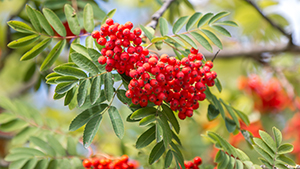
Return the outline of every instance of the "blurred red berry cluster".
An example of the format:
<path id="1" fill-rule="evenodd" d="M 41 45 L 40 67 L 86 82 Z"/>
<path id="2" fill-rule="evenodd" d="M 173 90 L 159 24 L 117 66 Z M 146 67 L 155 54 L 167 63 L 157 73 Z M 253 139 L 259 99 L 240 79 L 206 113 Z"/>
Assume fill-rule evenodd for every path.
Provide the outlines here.
<path id="1" fill-rule="evenodd" d="M 293 154 L 296 156 L 296 162 L 299 163 L 300 163 L 300 112 L 297 112 L 293 117 L 287 124 L 288 124 L 284 131 L 285 135 L 284 135 L 286 139 L 293 139 L 294 141 L 293 140 L 294 149 L 292 153 Z"/>
<path id="2" fill-rule="evenodd" d="M 253 74 L 248 77 L 241 77 L 239 81 L 239 89 L 244 91 L 253 97 L 255 110 L 256 109 L 262 113 L 277 113 L 291 105 L 292 101 L 288 96 L 286 92 L 283 88 L 279 80 L 275 78 L 272 78 L 267 81 L 266 81 L 257 75 Z"/>
<path id="3" fill-rule="evenodd" d="M 263 125 L 262 127 L 261 121 L 257 121 L 250 123 L 250 125 L 248 126 L 244 123 L 240 121 L 240 130 L 246 130 L 250 132 L 251 134 L 252 132 L 253 137 L 260 138 L 259 134 L 259 130 L 263 130 Z M 245 139 L 242 133 L 240 131 L 239 133 L 235 135 L 231 134 L 230 137 L 229 143 L 234 146 L 238 146 L 238 144 L 244 141 L 245 141 Z"/>
<path id="4" fill-rule="evenodd" d="M 124 155 L 118 158 L 96 158 L 86 159 L 82 161 L 83 167 L 85 167 L 87 169 L 134 169 L 138 168 L 138 164 L 137 162 L 133 160 L 129 160 L 129 157 L 126 155 Z"/>
<path id="5" fill-rule="evenodd" d="M 157 105 L 161 105 L 163 101 L 167 101 L 170 105 L 172 110 L 178 110 L 179 112 L 178 116 L 182 120 L 193 115 L 193 110 L 199 107 L 198 101 L 202 101 L 207 97 L 204 93 L 206 86 L 213 86 L 215 83 L 214 79 L 218 76 L 215 71 L 210 71 L 214 64 L 210 61 L 202 62 L 203 56 L 197 49 L 192 48 L 189 55 L 181 60 L 169 56 L 165 54 L 161 55 L 160 57 L 154 54 L 149 54 L 149 50 L 139 45 L 143 42 L 140 36 L 142 32 L 138 27 L 132 31 L 133 25 L 130 21 L 122 25 L 115 23 L 110 17 L 101 27 L 101 31 L 94 31 L 91 36 L 97 40 L 98 44 L 105 46 L 101 51 L 102 56 L 99 57 L 98 62 L 103 65 L 106 64 L 106 70 L 109 72 L 115 69 L 121 74 L 124 74 L 132 78 L 128 86 L 129 90 L 126 92 L 126 96 L 132 99 L 133 104 L 140 104 L 141 107 L 146 107 L 149 101 L 154 103 Z"/>

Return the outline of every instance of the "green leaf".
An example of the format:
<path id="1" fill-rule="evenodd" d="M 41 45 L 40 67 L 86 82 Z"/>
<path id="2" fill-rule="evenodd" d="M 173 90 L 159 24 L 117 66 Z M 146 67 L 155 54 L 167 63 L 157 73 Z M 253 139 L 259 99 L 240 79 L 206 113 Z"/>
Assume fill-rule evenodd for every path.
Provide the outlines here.
<path id="1" fill-rule="evenodd" d="M 155 121 L 155 114 L 151 115 L 145 117 L 140 120 L 139 125 L 140 126 L 145 126 Z"/>
<path id="2" fill-rule="evenodd" d="M 88 51 L 86 47 L 78 43 L 72 43 L 71 46 L 72 49 L 78 53 L 82 54 L 83 55 L 88 58 L 89 58 L 89 56 Z"/>
<path id="3" fill-rule="evenodd" d="M 223 159 L 220 163 L 218 163 L 217 167 L 219 168 L 217 169 L 222 169 L 226 168 L 227 169 L 227 166 L 230 161 L 230 157 L 226 155 L 225 155 Z"/>
<path id="4" fill-rule="evenodd" d="M 172 136 L 175 141 L 180 145 L 182 145 L 182 144 L 178 136 L 172 131 Z"/>
<path id="5" fill-rule="evenodd" d="M 174 113 L 170 108 L 170 107 L 164 104 L 162 104 L 163 111 L 162 112 L 167 118 L 170 122 L 174 128 L 177 134 L 178 132 L 179 134 L 180 128 L 180 127 L 177 119 L 174 114 Z"/>
<path id="6" fill-rule="evenodd" d="M 34 9 L 34 11 L 37 17 L 39 22 L 48 35 L 53 36 L 54 36 L 54 32 L 52 28 L 49 23 L 44 16 L 40 11 Z"/>
<path id="7" fill-rule="evenodd" d="M 88 122 L 85 127 L 83 135 L 83 142 L 85 147 L 87 148 L 91 143 L 97 132 L 100 125 L 100 123 L 102 119 L 102 114 L 99 114 L 97 115 L 90 120 Z"/>
<path id="8" fill-rule="evenodd" d="M 7 46 L 11 48 L 17 48 L 26 46 L 34 42 L 40 38 L 40 35 L 33 34 L 35 35 L 31 35 L 18 39 L 13 41 L 8 44 Z"/>
<path id="9" fill-rule="evenodd" d="M 223 49 L 222 43 L 221 42 L 217 36 L 215 34 L 208 30 L 204 29 L 200 30 L 212 41 L 215 45 L 221 49 Z"/>
<path id="10" fill-rule="evenodd" d="M 209 20 L 208 24 L 209 24 L 213 23 L 222 18 L 230 14 L 229 12 L 220 12 L 214 16 Z"/>
<path id="11" fill-rule="evenodd" d="M 74 140 L 74 138 L 70 136 L 68 136 L 67 139 L 67 150 L 68 154 L 75 156 L 77 155 L 76 146 L 77 140 Z"/>
<path id="12" fill-rule="evenodd" d="M 88 90 L 90 86 L 90 80 L 88 79 L 86 80 L 82 80 L 79 85 L 78 90 L 77 98 L 78 106 L 81 107 L 85 102 L 88 92 Z"/>
<path id="13" fill-rule="evenodd" d="M 211 121 L 215 119 L 220 113 L 218 109 L 215 108 L 217 107 L 213 106 L 215 105 L 209 104 L 207 112 L 207 117 L 209 121 Z"/>
<path id="14" fill-rule="evenodd" d="M 277 149 L 279 147 L 282 141 L 282 135 L 280 131 L 280 130 L 275 127 L 273 127 L 272 130 L 275 140 Z"/>
<path id="15" fill-rule="evenodd" d="M 272 157 L 269 156 L 268 153 L 267 153 L 262 149 L 256 145 L 253 145 L 253 147 L 263 158 L 267 160 L 269 164 L 272 164 L 274 162 L 272 158 Z"/>
<path id="16" fill-rule="evenodd" d="M 27 142 L 30 136 L 34 135 L 38 130 L 38 128 L 34 127 L 28 127 L 30 126 L 27 127 L 22 130 L 15 136 L 14 137 L 12 140 L 12 144 L 16 145 L 17 144 L 21 144 Z"/>
<path id="17" fill-rule="evenodd" d="M 49 163 L 48 167 L 47 168 L 47 169 L 51 169 L 58 168 L 58 163 L 57 159 L 52 159 Z"/>
<path id="18" fill-rule="evenodd" d="M 236 23 L 233 21 L 224 21 L 220 22 L 214 23 L 220 25 L 225 25 L 229 26 L 238 27 L 237 23 Z"/>
<path id="19" fill-rule="evenodd" d="M 17 31 L 19 32 L 26 33 L 35 33 L 33 29 L 32 31 L 32 28 L 26 24 L 20 21 L 9 21 L 7 24 L 12 28 Z"/>
<path id="20" fill-rule="evenodd" d="M 191 46 L 196 49 L 197 49 L 197 46 L 193 40 L 188 36 L 184 34 L 177 34 L 175 35 L 179 37 Z"/>
<path id="21" fill-rule="evenodd" d="M 105 96 L 108 101 L 111 101 L 113 98 L 114 93 L 113 82 L 112 76 L 111 72 L 107 72 L 109 73 L 104 74 L 104 86 Z"/>
<path id="22" fill-rule="evenodd" d="M 230 32 L 225 29 L 224 27 L 215 25 L 211 27 L 216 30 L 222 34 L 226 36 L 231 37 L 231 36 Z"/>
<path id="23" fill-rule="evenodd" d="M 6 161 L 10 162 L 23 159 L 27 159 L 28 161 L 29 158 L 33 158 L 34 156 L 31 154 L 21 154 L 17 153 L 19 154 L 9 154 L 3 159 Z"/>
<path id="24" fill-rule="evenodd" d="M 126 97 L 125 92 L 126 94 L 126 91 L 121 89 L 122 90 L 118 89 L 117 92 L 117 96 L 119 100 L 123 103 L 127 105 L 130 105 L 132 102 L 130 98 Z"/>
<path id="25" fill-rule="evenodd" d="M 60 35 L 64 37 L 66 36 L 66 30 L 64 26 L 57 15 L 51 10 L 47 8 L 43 8 L 43 13 L 45 17 L 50 24 L 56 32 Z"/>
<path id="26" fill-rule="evenodd" d="M 182 16 L 184 17 L 180 17 L 175 23 L 172 30 L 173 31 L 173 35 L 174 34 L 178 33 L 188 20 L 190 18 L 187 16 Z"/>
<path id="27" fill-rule="evenodd" d="M 294 147 L 292 144 L 284 143 L 286 144 L 283 144 L 279 146 L 277 154 L 285 154 L 289 153 L 293 151 Z"/>
<path id="28" fill-rule="evenodd" d="M 155 32 L 153 28 L 149 27 L 145 27 L 142 25 L 140 25 L 141 30 L 142 30 L 150 41 L 152 40 L 154 36 L 154 32 Z"/>
<path id="29" fill-rule="evenodd" d="M 85 43 L 86 47 L 89 48 L 93 48 L 94 46 L 94 40 L 92 36 L 88 36 L 87 38 L 86 36 Z"/>
<path id="30" fill-rule="evenodd" d="M 188 21 L 186 25 L 186 31 L 188 31 L 195 25 L 202 15 L 202 13 L 201 12 L 197 12 L 193 14 Z"/>
<path id="31" fill-rule="evenodd" d="M 67 155 L 66 152 L 66 151 L 58 140 L 52 135 L 47 135 L 47 140 L 49 144 L 50 144 L 57 154 L 63 157 Z"/>
<path id="32" fill-rule="evenodd" d="M 81 30 L 79 22 L 77 16 L 76 12 L 71 5 L 67 4 L 65 4 L 64 8 L 64 12 L 70 29 L 73 34 L 78 35 L 80 34 L 80 30 Z"/>
<path id="33" fill-rule="evenodd" d="M 156 121 L 159 123 L 163 130 L 163 138 L 164 146 L 167 147 L 168 147 L 168 146 L 172 139 L 172 132 L 170 128 L 169 124 L 166 117 L 164 115 L 160 115 L 159 118 L 156 118 Z"/>
<path id="34" fill-rule="evenodd" d="M 164 36 L 168 34 L 168 23 L 166 19 L 162 17 L 159 18 L 159 22 L 160 32 L 162 36 Z"/>
<path id="35" fill-rule="evenodd" d="M 33 58 L 39 54 L 50 44 L 52 39 L 51 38 L 47 38 L 45 39 L 41 42 L 36 45 L 30 50 L 23 55 L 20 60 L 23 61 L 28 60 Z"/>
<path id="36" fill-rule="evenodd" d="M 282 169 L 288 169 L 290 168 L 285 165 L 285 164 L 278 162 L 276 162 L 275 167 Z"/>
<path id="37" fill-rule="evenodd" d="M 85 72 L 77 68 L 69 66 L 59 66 L 55 68 L 54 67 L 54 71 L 59 74 L 67 76 L 71 76 L 81 79 L 87 78 L 87 76 Z"/>
<path id="38" fill-rule="evenodd" d="M 139 149 L 143 148 L 147 146 L 155 140 L 155 125 L 154 125 L 151 127 L 140 136 L 139 137 L 137 140 L 136 144 L 136 148 Z"/>
<path id="39" fill-rule="evenodd" d="M 36 156 L 41 156 L 41 157 L 45 156 L 45 154 L 39 150 L 35 149 L 36 148 L 26 147 L 16 147 L 18 148 L 14 148 L 10 150 L 10 153 L 13 154 L 30 154 Z"/>
<path id="40" fill-rule="evenodd" d="M 211 52 L 212 52 L 212 47 L 208 41 L 200 34 L 196 32 L 191 32 L 190 34 L 202 45 L 205 49 Z"/>
<path id="41" fill-rule="evenodd" d="M 56 81 L 56 83 L 69 82 L 75 82 L 79 80 L 79 79 L 73 76 L 59 76 L 61 77 L 56 77 L 55 83 Z"/>
<path id="42" fill-rule="evenodd" d="M 26 12 L 32 24 L 36 31 L 37 30 L 38 32 L 42 32 L 42 29 L 37 17 L 35 12 L 33 8 L 32 8 L 28 5 L 26 5 Z"/>
<path id="43" fill-rule="evenodd" d="M 101 76 L 97 76 L 95 77 L 94 77 L 91 85 L 90 94 L 90 100 L 92 105 L 95 104 L 99 97 L 100 97 L 101 93 Z"/>
<path id="44" fill-rule="evenodd" d="M 86 31 L 91 33 L 94 29 L 95 25 L 94 24 L 94 17 L 93 10 L 92 6 L 88 3 L 88 5 L 87 3 L 84 9 L 83 14 L 84 27 Z"/>
<path id="45" fill-rule="evenodd" d="M 85 56 L 79 53 L 72 53 L 71 56 L 73 62 L 81 68 L 87 71 L 93 75 L 99 74 L 97 73 L 100 72 L 98 68 L 93 62 L 93 61 L 88 58 Z"/>
<path id="46" fill-rule="evenodd" d="M 197 25 L 198 29 L 199 28 L 205 24 L 212 16 L 213 18 L 213 13 L 206 13 L 200 20 Z"/>
<path id="47" fill-rule="evenodd" d="M 267 153 L 272 157 L 276 155 L 275 154 L 268 146 L 264 141 L 258 138 L 253 138 L 254 143 Z"/>
<path id="48" fill-rule="evenodd" d="M 50 68 L 57 59 L 62 51 L 66 44 L 66 40 L 65 39 L 60 41 L 59 41 L 51 51 L 46 58 L 42 64 L 40 68 L 40 71 L 44 71 Z"/>
<path id="49" fill-rule="evenodd" d="M 17 118 L 14 114 L 8 112 L 4 112 L 0 114 L 0 124 L 3 124 L 11 121 Z"/>
<path id="50" fill-rule="evenodd" d="M 232 120 L 226 117 L 225 119 L 225 123 L 227 130 L 231 133 L 235 131 L 236 129 L 236 123 Z"/>
<path id="51" fill-rule="evenodd" d="M 250 123 L 248 116 L 244 113 L 238 110 L 233 108 L 233 109 L 236 113 L 242 120 L 246 125 L 249 125 Z"/>
<path id="52" fill-rule="evenodd" d="M 162 141 L 163 139 L 163 130 L 161 125 L 159 124 L 161 123 L 156 123 L 156 134 L 155 132 L 156 136 L 155 134 L 156 140 L 157 143 Z"/>
<path id="53" fill-rule="evenodd" d="M 95 116 L 103 111 L 108 105 L 106 104 L 102 104 L 89 108 L 85 110 L 77 116 L 74 119 L 71 123 L 69 127 L 70 132 L 71 131 L 74 131 L 78 129 L 86 123 Z"/>
<path id="54" fill-rule="evenodd" d="M 66 94 L 66 93 L 61 94 L 55 93 L 54 92 L 53 99 L 56 100 L 63 98 Z"/>
<path id="55" fill-rule="evenodd" d="M 173 155 L 171 150 L 169 150 L 166 155 L 164 167 L 167 168 L 171 165 L 173 159 Z"/>
<path id="56" fill-rule="evenodd" d="M 39 161 L 38 162 L 34 169 L 46 169 L 48 165 L 48 159 L 42 159 Z"/>
<path id="57" fill-rule="evenodd" d="M 77 87 L 72 88 L 74 89 L 68 91 L 66 94 L 64 101 L 64 106 L 66 106 L 70 104 L 74 97 L 77 89 Z"/>
<path id="58" fill-rule="evenodd" d="M 55 91 L 56 93 L 61 94 L 62 94 L 72 89 L 77 83 L 78 82 L 64 82 L 66 83 L 61 83 L 56 86 Z"/>
<path id="59" fill-rule="evenodd" d="M 141 108 L 137 110 L 132 114 L 130 118 L 133 119 L 140 119 L 150 115 L 152 115 L 156 113 L 157 109 L 156 109 L 153 107 L 143 107 L 145 108 Z"/>
<path id="60" fill-rule="evenodd" d="M 154 37 L 151 41 L 151 43 L 154 43 L 159 42 L 163 40 L 167 39 L 167 37 Z"/>
<path id="61" fill-rule="evenodd" d="M 173 151 L 172 149 L 172 153 L 176 160 L 176 164 L 178 169 L 180 169 L 178 168 L 182 169 L 180 168 L 185 169 L 184 160 L 181 154 L 178 153 L 178 151 Z"/>
<path id="62" fill-rule="evenodd" d="M 218 78 L 217 78 L 213 81 L 215 81 L 215 84 L 217 88 L 220 93 L 222 92 L 222 86 Z"/>
<path id="63" fill-rule="evenodd" d="M 114 131 L 118 138 L 119 137 L 121 140 L 124 135 L 124 125 L 121 117 L 119 113 L 119 112 L 116 107 L 112 106 L 108 109 L 108 111 L 110 118 Z"/>
<path id="64" fill-rule="evenodd" d="M 52 157 L 56 156 L 56 152 L 54 150 L 48 143 L 37 137 L 33 136 L 28 139 L 35 145 L 37 146 L 46 153 Z"/>
<path id="65" fill-rule="evenodd" d="M 9 165 L 9 169 L 21 169 L 28 160 L 28 158 L 24 159 L 22 159 L 14 161 L 12 161 Z"/>
<path id="66" fill-rule="evenodd" d="M 163 143 L 162 141 L 158 143 L 157 143 L 151 151 L 150 154 L 149 159 L 148 161 L 150 165 L 152 164 L 160 158 L 165 151 L 165 148 Z"/>
<path id="67" fill-rule="evenodd" d="M 178 44 L 183 47 L 185 47 L 185 45 L 182 41 L 177 38 L 169 36 L 165 36 L 168 38 Z"/>
<path id="68" fill-rule="evenodd" d="M 12 132 L 18 130 L 20 130 L 28 126 L 29 125 L 28 123 L 18 119 L 17 119 L 10 121 L 6 123 L 1 124 L 0 127 L 0 131 L 5 132 Z"/>
<path id="69" fill-rule="evenodd" d="M 228 112 L 233 119 L 238 128 L 240 128 L 240 124 L 238 119 L 235 113 L 236 112 L 234 112 L 232 107 L 226 104 L 225 103 L 221 98 L 220 100 L 226 108 Z"/>
<path id="70" fill-rule="evenodd" d="M 107 14 L 103 19 L 101 24 L 104 24 L 107 18 L 112 18 L 114 15 L 116 11 L 116 9 L 112 9 L 112 10 L 107 13 Z"/>
<path id="71" fill-rule="evenodd" d="M 274 151 L 272 152 L 276 152 L 277 149 L 276 144 L 271 136 L 267 133 L 265 131 L 259 130 L 259 134 L 264 142 Z"/>
<path id="72" fill-rule="evenodd" d="M 284 155 L 279 155 L 276 159 L 281 161 L 287 164 L 292 166 L 296 166 L 296 164 L 293 160 L 288 157 L 287 157 Z"/>
<path id="73" fill-rule="evenodd" d="M 23 79 L 24 82 L 28 82 L 33 76 L 35 74 L 36 68 L 36 66 L 37 68 L 36 63 L 32 63 L 28 69 L 27 70 L 25 75 Z"/>

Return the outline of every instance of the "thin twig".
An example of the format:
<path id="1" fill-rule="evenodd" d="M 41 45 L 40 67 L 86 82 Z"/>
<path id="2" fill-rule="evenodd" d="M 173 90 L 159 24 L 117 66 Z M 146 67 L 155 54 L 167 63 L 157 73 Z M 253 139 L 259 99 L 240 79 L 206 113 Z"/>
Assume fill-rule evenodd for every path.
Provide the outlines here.
<path id="1" fill-rule="evenodd" d="M 294 45 L 292 41 L 292 35 L 288 33 L 281 27 L 276 23 L 271 20 L 268 16 L 264 14 L 262 10 L 251 0 L 244 0 L 254 7 L 265 20 L 273 26 L 273 27 L 279 31 L 284 35 L 290 40 L 290 45 Z"/>
<path id="2" fill-rule="evenodd" d="M 221 49 L 219 49 L 212 59 L 211 61 L 212 63 L 218 54 L 219 54 L 220 50 Z"/>
<path id="3" fill-rule="evenodd" d="M 151 21 L 147 26 L 151 27 L 155 30 L 158 23 L 159 18 L 160 18 L 169 7 L 174 0 L 165 0 L 163 4 L 159 10 L 155 12 L 152 16 L 152 20 Z"/>

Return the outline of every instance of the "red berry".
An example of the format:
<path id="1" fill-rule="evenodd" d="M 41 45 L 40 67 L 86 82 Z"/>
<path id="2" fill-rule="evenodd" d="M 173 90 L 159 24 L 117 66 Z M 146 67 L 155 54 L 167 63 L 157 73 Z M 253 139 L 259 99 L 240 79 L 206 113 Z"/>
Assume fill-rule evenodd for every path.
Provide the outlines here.
<path id="1" fill-rule="evenodd" d="M 194 164 L 198 165 L 197 166 L 202 164 L 202 159 L 199 157 L 197 156 L 193 159 L 194 163 Z"/>
<path id="2" fill-rule="evenodd" d="M 141 35 L 142 32 L 140 28 L 135 28 L 133 32 L 134 32 L 134 34 L 138 36 Z"/>
<path id="3" fill-rule="evenodd" d="M 106 44 L 107 40 L 106 42 L 106 38 L 100 37 L 97 41 L 98 44 L 102 46 Z"/>
<path id="4" fill-rule="evenodd" d="M 93 31 L 91 35 L 92 35 L 92 37 L 96 39 L 100 38 L 100 34 L 99 31 Z"/>
<path id="5" fill-rule="evenodd" d="M 102 65 L 105 64 L 107 60 L 105 56 L 101 56 L 98 58 L 98 62 Z"/>
<path id="6" fill-rule="evenodd" d="M 114 23 L 113 19 L 109 18 L 108 18 L 105 23 L 109 25 L 113 25 Z"/>
<path id="7" fill-rule="evenodd" d="M 196 49 L 192 47 L 190 50 L 191 53 L 193 54 L 197 54 L 198 53 L 198 49 Z"/>
<path id="8" fill-rule="evenodd" d="M 87 159 L 85 159 L 85 161 L 84 159 L 82 163 L 85 168 L 90 168 L 92 165 L 91 161 Z"/>

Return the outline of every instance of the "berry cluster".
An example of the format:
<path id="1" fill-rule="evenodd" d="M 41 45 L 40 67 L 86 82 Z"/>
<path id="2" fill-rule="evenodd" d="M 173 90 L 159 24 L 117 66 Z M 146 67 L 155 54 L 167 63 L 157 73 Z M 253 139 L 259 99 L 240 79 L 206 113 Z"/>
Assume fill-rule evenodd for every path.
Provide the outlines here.
<path id="1" fill-rule="evenodd" d="M 129 161 L 129 159 L 127 155 L 124 155 L 119 158 L 110 159 L 106 158 L 97 158 L 87 159 L 83 160 L 83 167 L 85 167 L 87 169 L 134 169 L 138 168 L 138 165 L 136 161 Z"/>
<path id="2" fill-rule="evenodd" d="M 170 103 L 170 106 L 173 111 L 179 110 L 178 117 L 183 120 L 187 117 L 192 117 L 193 111 L 199 107 L 198 101 L 203 101 L 206 97 L 204 92 L 206 89 L 206 84 L 209 86 L 213 86 L 215 82 L 214 81 L 217 75 L 215 71 L 210 71 L 213 66 L 213 62 L 207 61 L 204 65 L 202 61 L 203 55 L 193 48 L 192 48 L 188 57 L 182 59 L 181 61 L 173 57 L 170 57 L 165 54 L 161 55 L 159 59 L 157 55 L 152 54 L 147 58 L 145 63 L 136 69 L 132 69 L 129 74 L 132 79 L 128 86 L 129 90 L 126 92 L 126 96 L 132 99 L 133 104 L 139 104 L 143 107 L 147 106 L 149 100 L 157 105 L 161 105 L 163 101 Z"/>
<path id="3" fill-rule="evenodd" d="M 105 46 L 101 51 L 102 56 L 99 57 L 98 62 L 103 65 L 106 64 L 105 69 L 109 72 L 115 69 L 121 74 L 125 73 L 128 77 L 130 70 L 135 68 L 137 64 L 138 65 L 144 63 L 145 56 L 149 54 L 149 51 L 141 46 L 142 40 L 140 36 L 142 32 L 141 29 L 137 28 L 130 32 L 134 25 L 130 22 L 128 22 L 123 25 L 116 23 L 110 18 L 106 20 L 106 23 L 101 26 L 100 31 L 94 31 L 91 36 L 96 39 L 99 45 Z"/>
<path id="4" fill-rule="evenodd" d="M 106 64 L 106 70 L 109 72 L 115 69 L 121 74 L 124 74 L 132 78 L 128 86 L 129 90 L 126 92 L 126 96 L 132 99 L 133 104 L 140 104 L 141 107 L 146 107 L 149 101 L 154 103 L 157 105 L 161 105 L 163 101 L 170 103 L 170 106 L 173 111 L 179 111 L 178 116 L 182 120 L 193 115 L 193 111 L 199 107 L 198 101 L 203 101 L 206 97 L 204 91 L 206 90 L 206 86 L 213 86 L 215 83 L 214 79 L 217 77 L 216 71 L 211 71 L 213 64 L 211 61 L 203 62 L 203 55 L 196 49 L 192 48 L 189 55 L 181 60 L 169 56 L 165 54 L 161 55 L 160 57 L 154 54 L 149 54 L 149 50 L 140 46 L 142 40 L 139 36 L 142 34 L 141 29 L 137 28 L 130 32 L 134 25 L 130 22 L 128 22 L 123 25 L 116 23 L 111 19 L 107 19 L 105 24 L 102 25 L 100 31 L 94 31 L 91 36 L 96 39 L 99 44 L 105 46 L 101 51 L 102 56 L 99 57 L 98 62 L 103 65 Z"/>
<path id="5" fill-rule="evenodd" d="M 256 109 L 262 113 L 275 112 L 279 112 L 284 109 L 291 105 L 291 100 L 287 95 L 282 86 L 279 80 L 275 78 L 268 79 L 268 81 L 265 81 L 261 79 L 258 75 L 253 74 L 248 77 L 249 78 L 244 77 L 240 78 L 239 88 L 243 90 L 246 90 L 246 92 L 252 95 L 255 101 L 254 104 L 255 109 Z"/>
<path id="6" fill-rule="evenodd" d="M 202 163 L 202 159 L 200 157 L 196 156 L 193 160 L 194 161 L 185 161 L 184 164 L 186 169 L 199 169 L 199 165 L 203 164 Z"/>

